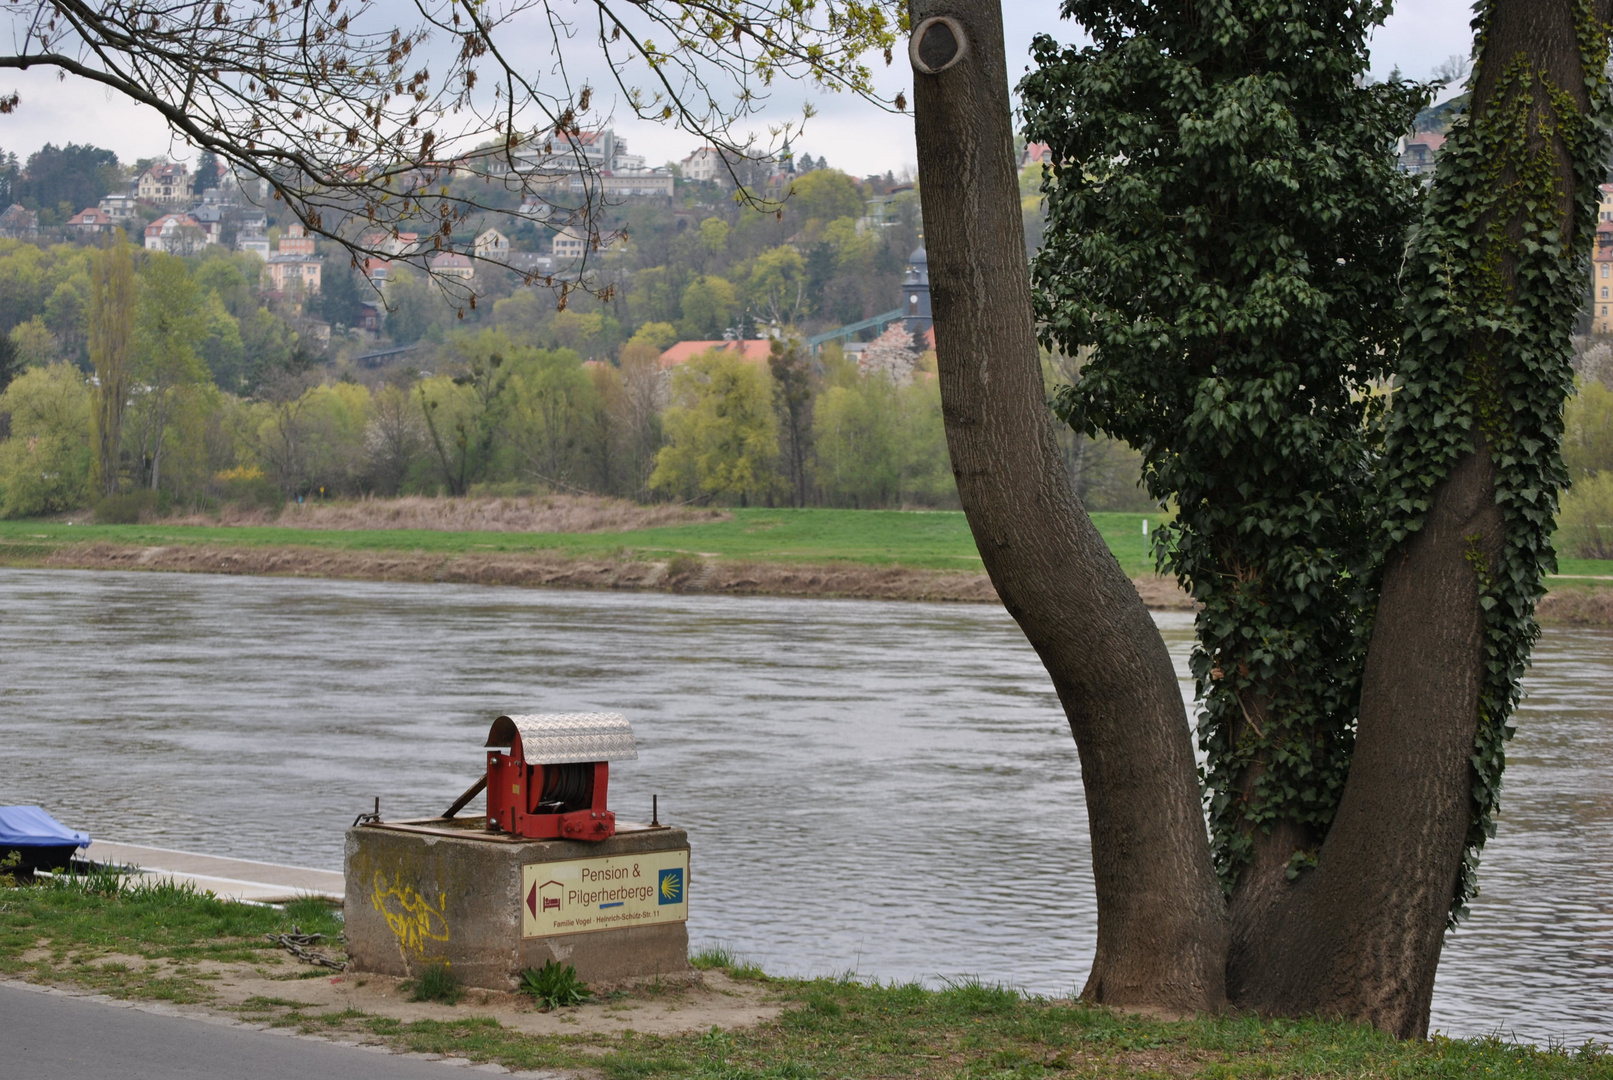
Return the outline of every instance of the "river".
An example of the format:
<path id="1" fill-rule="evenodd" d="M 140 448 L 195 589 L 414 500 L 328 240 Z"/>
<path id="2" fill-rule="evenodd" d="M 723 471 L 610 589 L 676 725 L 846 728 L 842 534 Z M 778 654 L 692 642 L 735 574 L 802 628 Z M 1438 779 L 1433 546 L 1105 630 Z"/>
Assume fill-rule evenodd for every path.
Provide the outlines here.
<path id="1" fill-rule="evenodd" d="M 145 573 L 0 570 L 0 803 L 41 803 L 67 823 L 108 839 L 340 869 L 342 830 L 379 795 L 387 818 L 436 814 L 479 773 L 487 725 L 501 712 L 622 711 L 636 726 L 641 758 L 612 769 L 611 804 L 622 817 L 646 819 L 655 793 L 664 819 L 689 829 L 693 850 L 690 935 L 695 946 L 719 943 L 773 973 L 926 981 L 974 977 L 1056 996 L 1080 989 L 1095 942 L 1087 825 L 1074 746 L 1041 665 L 1005 612 L 986 606 L 760 599 Z M 1447 940 L 1433 1006 L 1433 1027 L 1450 1035 L 1504 1034 L 1535 1042 L 1613 1040 L 1613 642 L 1610 632 L 1548 629 L 1540 643 L 1511 750 L 1498 837 L 1487 848 L 1472 917 Z M 1190 642 L 1190 616 L 1157 615 L 1181 672 Z"/>

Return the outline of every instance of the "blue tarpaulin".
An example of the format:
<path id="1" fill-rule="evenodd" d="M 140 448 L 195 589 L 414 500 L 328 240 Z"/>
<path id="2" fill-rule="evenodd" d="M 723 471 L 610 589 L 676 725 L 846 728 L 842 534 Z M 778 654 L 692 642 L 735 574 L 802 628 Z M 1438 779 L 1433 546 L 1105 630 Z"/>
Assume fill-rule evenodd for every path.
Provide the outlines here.
<path id="1" fill-rule="evenodd" d="M 91 844 L 89 834 L 70 829 L 60 823 L 38 806 L 0 806 L 0 847 L 58 847 L 70 844 L 81 848 Z"/>

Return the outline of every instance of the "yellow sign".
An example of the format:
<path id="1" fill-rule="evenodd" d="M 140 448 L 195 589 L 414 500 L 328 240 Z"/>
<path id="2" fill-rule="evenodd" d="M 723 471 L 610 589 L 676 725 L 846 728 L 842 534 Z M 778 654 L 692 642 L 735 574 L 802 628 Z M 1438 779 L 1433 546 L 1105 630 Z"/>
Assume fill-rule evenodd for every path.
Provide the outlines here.
<path id="1" fill-rule="evenodd" d="M 687 893 L 689 874 L 689 853 L 687 849 L 561 862 L 535 863 L 522 867 L 522 937 L 544 937 L 688 920 Z"/>

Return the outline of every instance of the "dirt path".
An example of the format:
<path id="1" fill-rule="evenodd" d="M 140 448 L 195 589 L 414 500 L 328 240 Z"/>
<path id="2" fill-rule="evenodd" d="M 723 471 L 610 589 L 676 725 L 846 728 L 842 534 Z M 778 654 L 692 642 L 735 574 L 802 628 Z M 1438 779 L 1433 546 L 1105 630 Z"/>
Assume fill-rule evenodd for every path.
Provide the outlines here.
<path id="1" fill-rule="evenodd" d="M 405 980 L 371 973 L 335 972 L 303 964 L 287 956 L 268 953 L 250 963 L 225 963 L 211 960 L 181 961 L 108 953 L 85 962 L 104 972 L 134 971 L 147 978 L 201 979 L 209 991 L 205 1001 L 184 1006 L 191 1011 L 261 1023 L 352 1010 L 405 1023 L 423 1020 L 449 1021 L 467 1016 L 494 1017 L 505 1028 L 533 1035 L 617 1034 L 628 1031 L 663 1036 L 754 1026 L 777 1017 L 785 1005 L 761 983 L 736 981 L 720 970 L 699 971 L 673 977 L 593 987 L 597 997 L 583 1005 L 542 1012 L 530 996 L 468 987 L 457 1003 L 415 1001 Z M 76 990 L 75 980 L 70 975 L 59 980 L 34 976 L 29 982 Z M 49 959 L 47 948 L 24 953 L 23 960 L 37 963 Z"/>

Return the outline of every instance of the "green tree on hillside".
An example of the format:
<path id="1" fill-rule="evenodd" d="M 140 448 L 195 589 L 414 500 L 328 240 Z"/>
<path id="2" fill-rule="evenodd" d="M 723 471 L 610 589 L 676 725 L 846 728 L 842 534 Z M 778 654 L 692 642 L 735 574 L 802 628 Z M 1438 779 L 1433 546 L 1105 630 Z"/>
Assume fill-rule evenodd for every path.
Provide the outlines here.
<path id="1" fill-rule="evenodd" d="M 60 147 L 48 143 L 29 157 L 19 184 L 17 196 L 20 202 L 32 209 L 59 213 L 59 207 L 64 204 L 70 208 L 69 215 L 96 204 L 119 181 L 116 153 L 88 145 L 70 144 Z"/>
<path id="2" fill-rule="evenodd" d="M 400 494 L 407 479 L 427 450 L 427 433 L 420 407 L 405 386 L 389 383 L 375 391 L 364 436 L 369 482 L 378 494 L 392 496 Z"/>
<path id="3" fill-rule="evenodd" d="M 57 284 L 45 304 L 44 323 L 55 339 L 61 357 L 83 368 L 87 366 L 87 322 L 91 288 L 89 274 L 81 271 L 71 275 Z"/>
<path id="4" fill-rule="evenodd" d="M 1580 381 L 1574 396 L 1565 405 L 1563 447 L 1564 462 L 1574 483 L 1613 470 L 1613 390 L 1595 379 Z"/>
<path id="5" fill-rule="evenodd" d="M 231 315 L 216 292 L 203 292 L 201 322 L 204 336 L 197 344 L 197 349 L 216 385 L 227 392 L 240 393 L 246 388 L 246 352 L 239 322 Z"/>
<path id="6" fill-rule="evenodd" d="M 207 313 L 201 293 L 190 276 L 182 258 L 158 253 L 151 255 L 140 272 L 135 324 L 135 345 L 129 381 L 133 392 L 129 416 L 140 485 L 157 491 L 161 486 L 163 458 L 169 444 L 169 428 L 181 411 L 194 404 L 196 395 L 207 378 L 206 369 L 196 348 L 206 335 Z"/>
<path id="7" fill-rule="evenodd" d="M 117 231 L 115 241 L 97 252 L 92 260 L 91 299 L 88 320 L 89 358 L 96 376 L 93 424 L 95 451 L 94 485 L 98 495 L 116 495 L 121 482 L 124 415 L 127 404 L 136 349 L 137 284 L 131 250 L 121 230 Z"/>
<path id="8" fill-rule="evenodd" d="M 841 218 L 856 218 L 862 216 L 864 209 L 863 194 L 855 180 L 843 173 L 835 170 L 820 169 L 797 177 L 791 184 L 790 196 L 785 208 L 785 217 L 795 222 L 795 229 L 816 221 L 819 226 Z"/>
<path id="9" fill-rule="evenodd" d="M 817 479 L 833 502 L 859 508 L 885 505 L 898 490 L 898 453 L 896 423 L 896 388 L 883 375 L 826 388 L 814 405 L 814 441 L 817 451 Z"/>
<path id="10" fill-rule="evenodd" d="M 0 443 L 0 517 L 28 517 L 71 510 L 83 506 L 89 496 L 92 453 L 90 391 L 82 372 L 65 362 L 23 372 L 0 396 L 0 414 L 9 414 L 11 435 Z"/>
<path id="11" fill-rule="evenodd" d="M 205 258 L 193 272 L 198 289 L 215 294 L 228 312 L 238 320 L 249 317 L 258 309 L 258 303 L 253 294 L 253 282 L 259 280 L 262 265 L 255 255 L 243 255 Z"/>
<path id="12" fill-rule="evenodd" d="M 454 375 L 423 380 L 416 388 L 431 447 L 440 476 L 450 495 L 463 497 L 492 465 L 502 426 L 511 404 L 507 390 L 513 372 L 505 363 L 506 338 L 486 332 L 477 339 L 458 345 L 459 371 Z"/>
<path id="13" fill-rule="evenodd" d="M 630 338 L 628 344 L 639 345 L 654 349 L 658 353 L 662 352 L 678 340 L 676 327 L 668 322 L 644 322 L 636 329 Z"/>
<path id="14" fill-rule="evenodd" d="M 739 311 L 739 302 L 733 285 L 727 279 L 714 275 L 702 275 L 689 284 L 682 295 L 681 304 L 682 319 L 678 329 L 689 340 L 715 340 L 721 338 L 726 330 L 732 326 Z"/>
<path id="15" fill-rule="evenodd" d="M 508 437 L 521 473 L 565 490 L 587 484 L 591 478 L 585 461 L 596 434 L 593 415 L 599 404 L 596 389 L 575 351 L 568 349 L 547 350 L 528 348 L 511 349 L 508 342 L 488 341 L 482 348 L 507 352 L 510 371 Z"/>
<path id="16" fill-rule="evenodd" d="M 773 382 L 774 404 L 777 417 L 785 479 L 794 505 L 800 508 L 807 505 L 814 448 L 812 437 L 812 410 L 815 390 L 811 358 L 800 341 L 776 339 L 770 345 L 769 369 Z"/>
<path id="17" fill-rule="evenodd" d="M 202 196 L 207 189 L 217 187 L 220 182 L 220 164 L 216 155 L 211 150 L 205 150 L 199 155 L 192 183 L 193 194 L 198 197 Z"/>
<path id="18" fill-rule="evenodd" d="M 668 444 L 660 450 L 649 486 L 675 496 L 732 499 L 745 506 L 750 499 L 764 499 L 776 492 L 778 444 L 769 377 L 764 369 L 726 352 L 712 351 L 684 363 L 672 374 L 672 403 L 662 418 Z"/>
<path id="19" fill-rule="evenodd" d="M 9 335 L 0 333 L 0 393 L 3 393 L 10 384 L 24 369 L 24 364 L 15 344 Z"/>
<path id="20" fill-rule="evenodd" d="M 48 366 L 62 359 L 59 343 L 42 316 L 36 316 L 13 327 L 9 336 L 24 368 Z"/>
<path id="21" fill-rule="evenodd" d="M 804 313 L 808 282 L 806 262 L 793 246 L 782 245 L 762 253 L 752 262 L 746 283 L 747 297 L 755 311 L 763 313 L 772 325 L 778 327 L 793 326 Z"/>
<path id="22" fill-rule="evenodd" d="M 662 348 L 650 341 L 633 340 L 623 346 L 619 353 L 616 379 L 619 389 L 608 399 L 610 432 L 618 447 L 617 457 L 622 482 L 619 493 L 635 499 L 647 500 L 651 495 L 649 483 L 662 442 L 662 415 L 667 389 L 666 375 L 658 361 Z"/>

